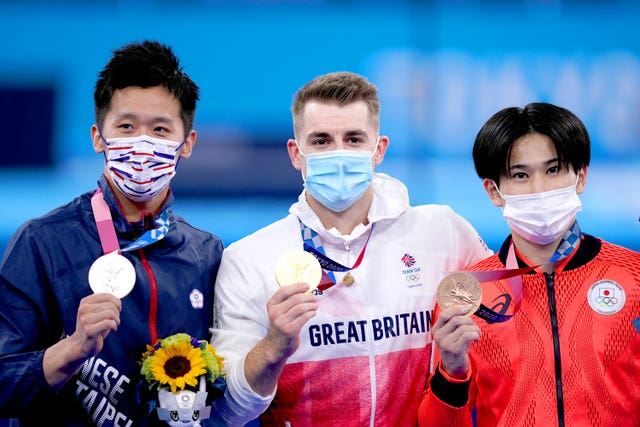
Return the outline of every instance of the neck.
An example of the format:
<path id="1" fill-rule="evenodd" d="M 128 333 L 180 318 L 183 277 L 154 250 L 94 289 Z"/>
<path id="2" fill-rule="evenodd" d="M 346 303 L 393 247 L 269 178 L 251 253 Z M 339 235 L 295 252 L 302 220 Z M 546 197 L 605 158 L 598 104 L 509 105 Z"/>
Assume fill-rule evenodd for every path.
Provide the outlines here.
<path id="1" fill-rule="evenodd" d="M 341 212 L 332 211 L 316 200 L 307 192 L 307 201 L 309 205 L 319 218 L 323 225 L 327 229 L 335 228 L 343 235 L 347 235 L 351 234 L 355 227 L 360 224 L 368 224 L 368 213 L 373 197 L 373 191 L 371 185 L 359 200 L 353 205 L 347 209 Z"/>
<path id="2" fill-rule="evenodd" d="M 167 195 L 169 190 L 168 188 L 164 190 L 149 200 L 142 202 L 135 202 L 129 199 L 107 178 L 110 187 L 118 202 L 124 216 L 128 222 L 133 223 L 141 220 L 143 213 L 148 212 L 156 213 L 159 210 Z"/>
<path id="3" fill-rule="evenodd" d="M 512 231 L 512 239 L 514 244 L 520 253 L 522 253 L 525 257 L 536 265 L 545 264 L 554 254 L 562 237 L 546 245 L 541 245 L 527 241 L 516 233 Z M 545 265 L 542 270 L 547 273 L 551 273 L 554 269 L 553 265 Z"/>

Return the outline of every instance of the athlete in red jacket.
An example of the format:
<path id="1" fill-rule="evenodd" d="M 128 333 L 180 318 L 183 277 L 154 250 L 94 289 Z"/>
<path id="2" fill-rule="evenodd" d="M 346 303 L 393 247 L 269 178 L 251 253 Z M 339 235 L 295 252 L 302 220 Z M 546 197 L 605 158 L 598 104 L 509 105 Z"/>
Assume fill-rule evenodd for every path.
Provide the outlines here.
<path id="1" fill-rule="evenodd" d="M 476 316 L 465 316 L 471 305 L 442 310 L 432 330 L 438 350 L 437 364 L 418 412 L 420 426 L 471 426 L 474 408 L 477 426 L 640 426 L 640 254 L 582 233 L 574 217 L 581 207 L 578 195 L 584 191 L 590 155 L 589 136 L 581 121 L 569 111 L 547 103 L 533 103 L 523 108 L 507 108 L 494 115 L 482 128 L 476 138 L 473 153 L 476 170 L 493 204 L 501 208 L 511 231 L 499 253 L 477 264 L 472 270 L 493 271 L 516 267 L 537 267 L 519 277 L 482 283 L 482 307 L 474 314 L 491 313 L 500 321 L 491 323 Z"/>

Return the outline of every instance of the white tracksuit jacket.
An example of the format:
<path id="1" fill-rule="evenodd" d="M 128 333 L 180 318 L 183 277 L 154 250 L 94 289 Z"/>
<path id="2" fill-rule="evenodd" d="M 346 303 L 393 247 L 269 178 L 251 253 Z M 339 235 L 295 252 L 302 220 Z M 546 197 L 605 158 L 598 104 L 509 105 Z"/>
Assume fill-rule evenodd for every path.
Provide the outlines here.
<path id="1" fill-rule="evenodd" d="M 262 425 L 293 426 L 416 426 L 418 404 L 423 392 L 431 358 L 432 337 L 430 332 L 436 288 L 444 272 L 463 269 L 492 254 L 472 226 L 448 207 L 435 205 L 410 207 L 406 188 L 401 182 L 378 172 L 373 179 L 374 197 L 368 216 L 369 225 L 359 225 L 350 236 L 342 236 L 335 230 L 326 230 L 307 203 L 303 192 L 286 217 L 230 245 L 224 252 L 215 287 L 213 345 L 226 360 L 228 388 L 224 398 L 216 403 L 217 408 L 231 425 L 240 425 L 255 418 L 268 407 L 260 420 Z M 371 224 L 375 224 L 361 265 L 350 272 L 356 281 L 349 288 L 340 282 L 345 273 L 335 273 L 338 284 L 318 295 L 319 312 L 303 327 L 299 349 L 288 359 L 274 396 L 264 399 L 252 391 L 244 375 L 244 357 L 268 332 L 267 300 L 278 290 L 275 274 L 276 263 L 282 255 L 303 245 L 298 218 L 318 233 L 328 257 L 345 266 L 354 264 L 369 234 Z"/>

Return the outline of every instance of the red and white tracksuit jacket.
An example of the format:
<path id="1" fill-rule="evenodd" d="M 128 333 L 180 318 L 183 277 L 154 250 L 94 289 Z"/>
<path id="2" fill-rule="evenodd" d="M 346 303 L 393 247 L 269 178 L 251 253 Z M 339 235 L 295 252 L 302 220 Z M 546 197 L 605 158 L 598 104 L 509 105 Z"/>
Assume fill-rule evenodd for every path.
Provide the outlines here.
<path id="1" fill-rule="evenodd" d="M 427 376 L 431 357 L 431 318 L 435 304 L 435 290 L 444 272 L 466 268 L 491 254 L 472 226 L 448 207 L 432 205 L 409 207 L 406 187 L 396 179 L 377 173 L 373 180 L 374 197 L 368 217 L 370 224 L 358 226 L 349 237 L 325 229 L 307 203 L 303 192 L 286 217 L 229 246 L 225 251 L 216 283 L 213 344 L 229 365 L 226 398 L 215 405 L 231 424 L 241 424 L 256 417 L 267 408 L 260 420 L 264 426 L 416 426 L 418 406 Z M 361 265 L 350 272 L 356 281 L 349 288 L 340 282 L 345 273 L 336 273 L 337 285 L 318 295 L 319 311 L 303 328 L 299 349 L 288 359 L 273 399 L 262 399 L 251 390 L 244 376 L 244 357 L 267 333 L 269 326 L 265 303 L 279 289 L 275 276 L 276 263 L 285 252 L 303 248 L 299 219 L 319 234 L 327 256 L 343 265 L 353 266 L 369 234 L 371 224 L 375 224 Z"/>

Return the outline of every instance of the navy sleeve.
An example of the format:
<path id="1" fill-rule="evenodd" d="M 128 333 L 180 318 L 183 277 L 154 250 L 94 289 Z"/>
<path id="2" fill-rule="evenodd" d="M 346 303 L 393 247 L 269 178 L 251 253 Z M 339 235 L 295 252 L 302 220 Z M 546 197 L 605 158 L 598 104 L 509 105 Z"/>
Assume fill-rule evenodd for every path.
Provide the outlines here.
<path id="1" fill-rule="evenodd" d="M 38 252 L 36 234 L 28 227 L 23 226 L 10 241 L 0 266 L 0 417 L 13 417 L 22 414 L 29 409 L 34 402 L 55 394 L 50 389 L 44 377 L 42 362 L 45 349 L 59 340 L 62 334 L 62 328 L 59 316 L 49 310 L 58 310 L 48 287 L 44 264 Z"/>

